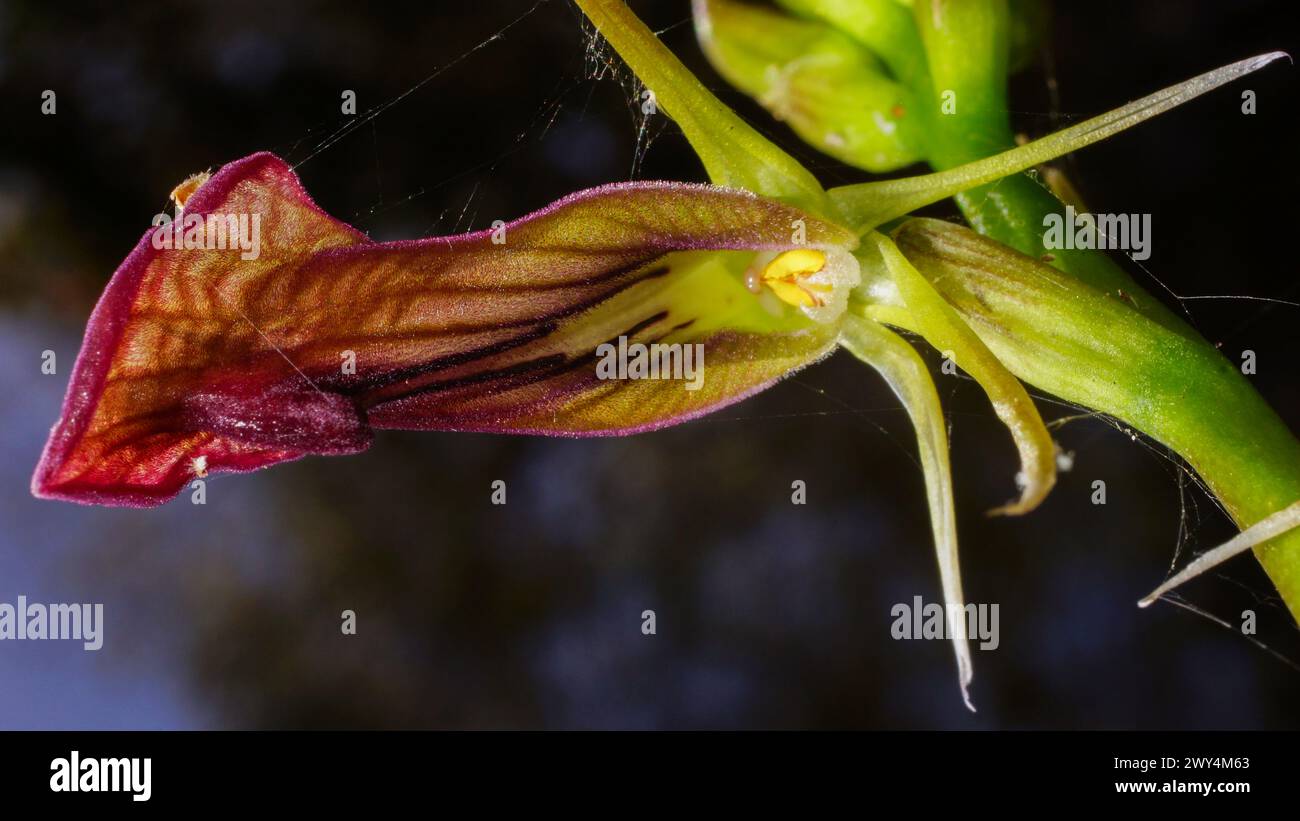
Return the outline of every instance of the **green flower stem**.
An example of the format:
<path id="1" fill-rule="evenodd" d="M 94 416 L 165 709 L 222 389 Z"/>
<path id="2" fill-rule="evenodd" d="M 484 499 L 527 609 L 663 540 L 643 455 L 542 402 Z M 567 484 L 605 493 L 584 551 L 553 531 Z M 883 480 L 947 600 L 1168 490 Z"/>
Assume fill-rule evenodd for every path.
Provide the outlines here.
<path id="1" fill-rule="evenodd" d="M 1014 146 L 1006 93 L 1012 23 L 1005 0 L 937 0 L 915 5 L 915 21 L 925 47 L 935 98 L 926 109 L 932 113 L 926 148 L 930 165 L 941 171 L 1002 152 Z M 1032 174 L 1020 174 L 956 195 L 955 200 L 971 227 L 1030 256 L 1043 255 L 1044 218 L 1051 214 L 1064 215 L 1064 204 Z M 1195 333 L 1161 302 L 1143 291 L 1113 259 L 1103 252 L 1086 249 L 1054 249 L 1052 264 L 1102 291 L 1124 295 L 1143 313 L 1187 336 Z M 951 92 L 950 103 L 945 114 L 945 92 Z"/>
<path id="2" fill-rule="evenodd" d="M 961 315 L 1002 362 L 1020 378 L 1058 396 L 1117 417 L 1174 450 L 1192 466 L 1242 529 L 1300 500 L 1300 443 L 1233 364 L 1202 340 L 1188 338 L 1135 311 L 1127 303 L 964 228 L 936 220 L 910 220 L 896 232 L 895 239 L 906 257 Z M 1292 530 L 1256 547 L 1254 552 L 1295 618 L 1300 622 L 1300 530 Z"/>
<path id="3" fill-rule="evenodd" d="M 992 347 L 1021 378 L 1067 399 L 1112 414 L 1173 449 L 1195 469 L 1242 529 L 1300 499 L 1300 443 L 1236 367 L 1171 311 L 1140 288 L 1106 253 L 1093 250 L 1052 250 L 1052 264 L 1102 294 L 1073 304 L 1057 302 L 1057 318 L 1039 315 L 1038 299 L 1010 300 L 1014 306 L 1034 305 L 1036 320 L 1025 316 L 1019 338 L 1052 337 L 1055 349 L 1040 338 L 1038 344 Z M 949 168 L 1003 151 L 1013 143 L 1005 99 L 1008 21 L 1005 0 L 937 0 L 914 7 L 935 88 L 956 90 L 957 112 L 944 116 L 937 98 L 928 154 L 937 169 Z M 959 206 L 974 230 L 1037 259 L 1043 252 L 1043 217 L 1064 211 L 1062 203 L 1035 178 L 1022 174 L 956 196 Z M 1257 547 L 1256 554 L 1295 618 L 1300 622 L 1300 532 L 1292 531 Z M 1083 303 L 1100 304 L 1108 308 L 1103 317 L 1081 310 Z M 1072 341 L 1061 336 L 1063 327 L 1082 337 Z M 1110 338 L 1116 343 L 1089 347 L 1092 341 Z M 1076 356 L 1060 358 L 1063 349 Z M 961 105 L 966 97 L 977 104 Z"/>

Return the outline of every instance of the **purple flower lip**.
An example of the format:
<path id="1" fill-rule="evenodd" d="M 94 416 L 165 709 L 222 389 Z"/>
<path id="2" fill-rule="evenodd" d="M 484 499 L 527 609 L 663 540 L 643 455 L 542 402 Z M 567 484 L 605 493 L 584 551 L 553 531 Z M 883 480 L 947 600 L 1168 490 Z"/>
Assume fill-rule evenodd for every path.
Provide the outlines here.
<path id="1" fill-rule="evenodd" d="M 686 276 L 684 252 L 788 249 L 792 225 L 802 220 L 810 247 L 853 247 L 852 234 L 784 204 L 730 188 L 669 182 L 621 183 L 580 191 L 503 226 L 448 236 L 378 243 L 318 208 L 288 164 L 270 153 L 258 153 L 223 166 L 184 200 L 184 216 L 258 215 L 262 232 L 259 255 L 250 260 L 231 248 L 155 246 L 151 227 L 115 272 L 91 315 L 64 403 L 31 482 L 34 495 L 83 503 L 144 506 L 161 504 L 207 473 L 248 471 L 309 455 L 357 453 L 370 445 L 375 428 L 497 432 L 579 437 L 639 433 L 686 421 L 751 395 L 830 351 L 834 339 L 805 329 L 760 330 L 719 325 L 697 332 L 696 320 L 725 307 L 677 297 L 669 286 Z M 705 347 L 711 368 L 710 388 L 688 393 L 663 383 L 607 383 L 595 378 L 590 358 L 596 345 L 631 329 L 646 340 L 674 335 Z M 354 373 L 339 367 L 344 353 L 355 358 Z"/>

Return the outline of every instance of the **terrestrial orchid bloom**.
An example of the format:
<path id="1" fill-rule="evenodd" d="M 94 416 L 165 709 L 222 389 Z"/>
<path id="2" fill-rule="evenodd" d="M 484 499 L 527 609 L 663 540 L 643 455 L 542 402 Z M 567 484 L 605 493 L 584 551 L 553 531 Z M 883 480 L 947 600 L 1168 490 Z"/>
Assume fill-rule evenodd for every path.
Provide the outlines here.
<path id="1" fill-rule="evenodd" d="M 686 135 L 713 184 L 657 182 L 615 184 L 576 193 L 532 214 L 494 229 L 447 237 L 380 243 L 323 212 L 308 196 L 291 168 L 272 154 L 253 154 L 174 191 L 179 228 L 151 227 L 115 273 L 90 319 L 64 404 L 32 481 L 36 496 L 95 504 L 154 506 L 173 497 L 198 476 L 255 469 L 304 456 L 360 452 L 381 428 L 585 436 L 632 434 L 686 421 L 743 399 L 842 347 L 880 372 L 905 404 L 916 430 L 963 697 L 973 676 L 964 626 L 947 443 L 939 397 L 920 355 L 886 324 L 920 334 L 983 386 L 1020 452 L 1019 496 L 995 512 L 1024 513 L 1039 504 L 1055 481 L 1055 445 L 1024 388 L 892 239 L 876 229 L 918 208 L 1090 144 L 1263 66 L 1277 54 L 1234 63 L 1004 154 L 934 174 L 825 190 L 813 175 L 718 102 L 621 2 L 580 0 L 581 7 Z M 621 337 L 631 342 L 703 345 L 706 378 L 698 391 L 672 380 L 599 378 L 596 351 Z M 255 246 L 214 247 L 213 232 L 229 237 L 250 224 L 261 229 Z"/>

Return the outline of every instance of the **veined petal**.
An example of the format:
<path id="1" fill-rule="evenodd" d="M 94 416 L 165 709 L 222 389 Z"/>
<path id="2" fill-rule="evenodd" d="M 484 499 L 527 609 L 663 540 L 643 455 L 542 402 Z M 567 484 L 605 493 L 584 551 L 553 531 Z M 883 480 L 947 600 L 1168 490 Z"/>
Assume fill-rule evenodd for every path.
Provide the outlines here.
<path id="1" fill-rule="evenodd" d="M 657 105 L 679 125 L 714 183 L 741 188 L 787 201 L 824 216 L 828 209 L 825 191 L 807 169 L 748 125 L 729 108 L 719 101 L 620 0 L 576 0 L 581 9 L 656 99 Z"/>
<path id="2" fill-rule="evenodd" d="M 1250 73 L 1288 55 L 1283 52 L 1273 52 L 1242 60 L 1203 74 L 1071 127 L 994 156 L 932 174 L 839 187 L 829 191 L 832 200 L 843 215 L 863 232 L 929 204 L 969 189 L 1024 170 L 1104 139 Z"/>
<path id="3" fill-rule="evenodd" d="M 1009 430 L 1019 453 L 1021 465 L 1021 494 L 1019 499 L 991 511 L 990 515 L 1027 513 L 1038 506 L 1054 485 L 1056 477 L 1055 445 L 1032 400 L 1019 380 L 1008 371 L 955 310 L 947 304 L 936 290 L 911 264 L 891 240 L 873 231 L 867 238 L 881 256 L 907 307 L 907 319 L 901 325 L 919 334 L 938 350 L 949 353 L 958 365 L 975 379 L 987 393 L 996 413 Z M 880 316 L 882 321 L 898 323 L 897 312 Z"/>
<path id="4" fill-rule="evenodd" d="M 835 328 L 755 297 L 745 288 L 745 267 L 759 253 L 806 246 L 841 253 L 856 242 L 850 233 L 785 205 L 739 191 L 673 183 L 622 184 L 579 192 L 520 220 L 493 229 L 451 237 L 378 244 L 319 210 L 286 164 L 270 154 L 257 154 L 223 167 L 185 202 L 185 217 L 211 227 L 235 216 L 261 228 L 256 255 L 234 247 L 158 247 L 162 229 L 150 229 L 115 274 L 90 319 L 65 403 L 32 482 L 37 496 L 138 506 L 161 503 L 206 471 L 246 471 L 308 454 L 351 453 L 369 446 L 372 426 L 592 435 L 634 432 L 681 421 L 752 393 L 831 350 Z M 708 373 L 696 391 L 680 380 L 600 380 L 595 372 L 594 349 L 621 336 L 632 342 L 702 344 Z"/>
<path id="5" fill-rule="evenodd" d="M 960 571 L 948 445 L 942 410 L 936 389 L 922 359 L 906 341 L 876 322 L 849 314 L 843 324 L 841 343 L 846 349 L 878 371 L 903 403 L 915 428 L 925 482 L 948 625 L 958 668 L 959 684 L 965 705 L 974 712 L 968 689 L 974 675 L 964 614 L 964 599 Z"/>

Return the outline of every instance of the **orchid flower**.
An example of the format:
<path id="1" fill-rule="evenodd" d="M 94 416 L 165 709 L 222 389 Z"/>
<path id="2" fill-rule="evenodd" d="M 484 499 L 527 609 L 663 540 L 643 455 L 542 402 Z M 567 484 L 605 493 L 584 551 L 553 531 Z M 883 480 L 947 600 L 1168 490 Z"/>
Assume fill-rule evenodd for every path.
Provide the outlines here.
<path id="1" fill-rule="evenodd" d="M 963 697 L 973 676 L 965 629 L 946 432 L 937 392 L 920 355 L 887 324 L 921 335 L 984 386 L 1020 453 L 1019 496 L 994 512 L 1023 514 L 1040 503 L 1055 481 L 1054 443 L 1025 389 L 961 311 L 881 227 L 918 208 L 1097 141 L 1270 63 L 1275 54 L 1234 63 L 1027 145 L 940 173 L 831 190 L 716 99 L 620 1 L 580 0 L 579 5 L 685 133 L 712 183 L 642 182 L 615 184 L 575 193 L 531 215 L 487 230 L 448 237 L 377 243 L 317 208 L 288 164 L 270 154 L 253 154 L 176 189 L 177 225 L 150 228 L 114 274 L 90 319 L 64 404 L 32 481 L 35 495 L 84 503 L 148 506 L 164 503 L 192 481 L 212 473 L 248 471 L 308 455 L 357 453 L 383 428 L 580 436 L 632 434 L 682 422 L 739 401 L 842 347 L 880 373 L 903 402 L 916 429 L 943 589 Z M 698 391 L 672 380 L 599 378 L 596 350 L 618 339 L 643 343 L 703 345 L 707 375 Z M 240 216 L 262 228 L 257 253 L 209 246 L 214 229 L 236 230 Z"/>

